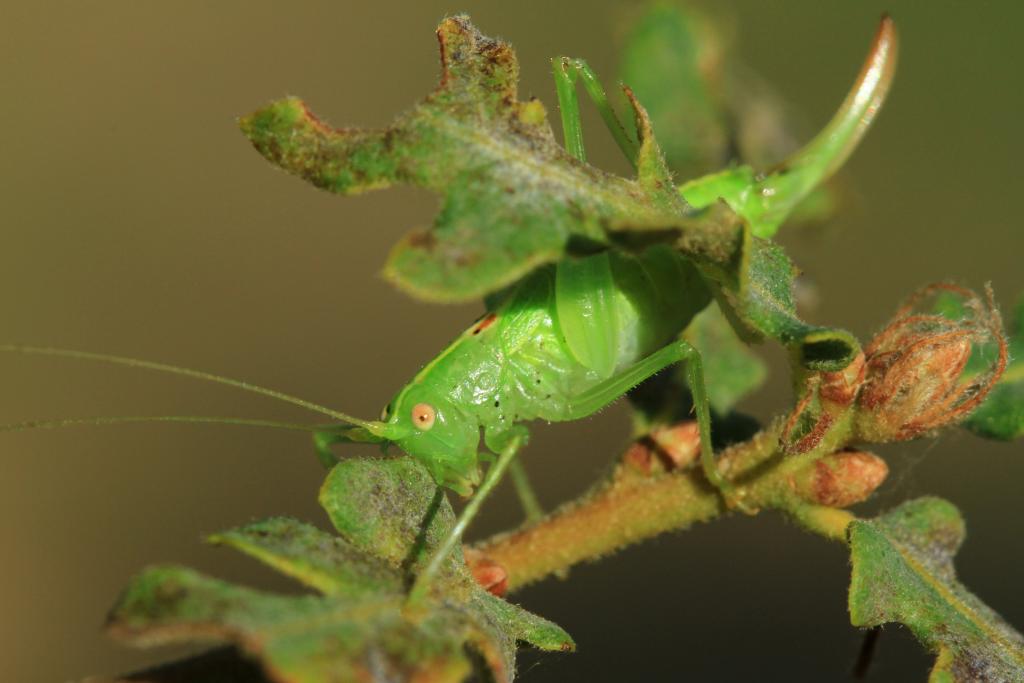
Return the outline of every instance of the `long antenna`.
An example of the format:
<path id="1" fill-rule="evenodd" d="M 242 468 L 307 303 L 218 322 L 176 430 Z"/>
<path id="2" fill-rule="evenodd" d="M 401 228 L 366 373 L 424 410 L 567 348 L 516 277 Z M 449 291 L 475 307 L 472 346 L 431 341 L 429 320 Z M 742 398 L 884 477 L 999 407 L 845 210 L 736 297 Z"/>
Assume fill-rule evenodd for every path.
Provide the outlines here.
<path id="1" fill-rule="evenodd" d="M 158 422 L 208 424 L 221 424 L 275 428 L 296 431 L 308 432 L 331 431 L 331 426 L 312 425 L 257 419 L 221 417 L 174 415 L 164 415 L 160 416 L 131 416 L 109 417 L 68 418 L 49 420 L 37 420 L 14 423 L 0 424 L 0 432 L 11 432 L 35 429 L 50 429 L 88 425 L 108 425 Z"/>
<path id="2" fill-rule="evenodd" d="M 0 352 L 8 352 L 29 355 L 41 355 L 102 362 L 106 363 L 150 370 L 207 381 L 244 390 L 252 393 L 277 399 L 338 420 L 363 427 L 375 435 L 383 436 L 385 432 L 385 425 L 379 422 L 365 421 L 297 397 L 250 383 L 205 372 L 156 362 L 118 356 L 68 349 L 11 344 L 0 345 Z"/>

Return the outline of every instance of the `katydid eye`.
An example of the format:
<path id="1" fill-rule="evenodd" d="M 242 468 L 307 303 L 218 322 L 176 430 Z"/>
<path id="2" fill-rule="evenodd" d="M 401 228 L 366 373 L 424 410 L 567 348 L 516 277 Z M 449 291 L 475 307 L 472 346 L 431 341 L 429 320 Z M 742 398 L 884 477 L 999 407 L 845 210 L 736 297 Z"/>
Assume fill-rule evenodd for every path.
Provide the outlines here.
<path id="1" fill-rule="evenodd" d="M 424 403 L 419 403 L 412 408 L 412 420 L 415 427 L 422 431 L 427 431 L 434 425 L 436 414 L 435 410 L 431 405 Z"/>

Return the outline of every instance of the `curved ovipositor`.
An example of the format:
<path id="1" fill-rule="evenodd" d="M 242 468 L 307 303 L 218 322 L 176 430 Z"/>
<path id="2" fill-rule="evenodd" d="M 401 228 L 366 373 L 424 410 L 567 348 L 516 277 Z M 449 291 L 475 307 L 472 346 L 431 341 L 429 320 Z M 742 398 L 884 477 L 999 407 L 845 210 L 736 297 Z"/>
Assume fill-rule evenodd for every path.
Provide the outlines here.
<path id="1" fill-rule="evenodd" d="M 882 19 L 866 59 L 855 83 L 837 112 L 825 127 L 806 145 L 766 174 L 759 174 L 749 166 L 742 166 L 695 180 L 680 186 L 680 192 L 694 208 L 705 208 L 723 198 L 734 211 L 750 222 L 753 233 L 760 237 L 771 237 L 790 213 L 809 193 L 824 182 L 846 161 L 876 117 L 887 95 L 894 75 L 898 52 L 898 35 L 892 18 L 885 14 Z"/>

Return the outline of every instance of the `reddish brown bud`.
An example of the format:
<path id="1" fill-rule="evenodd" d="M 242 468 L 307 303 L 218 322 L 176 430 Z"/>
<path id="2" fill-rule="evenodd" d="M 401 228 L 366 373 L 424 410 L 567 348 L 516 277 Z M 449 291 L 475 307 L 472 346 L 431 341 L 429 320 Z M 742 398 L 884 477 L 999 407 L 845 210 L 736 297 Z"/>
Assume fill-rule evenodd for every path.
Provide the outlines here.
<path id="1" fill-rule="evenodd" d="M 866 349 L 866 379 L 858 400 L 859 411 L 857 426 L 861 437 L 872 442 L 907 440 L 962 419 L 978 406 L 1003 373 L 1007 362 L 1007 345 L 1003 335 L 1000 317 L 994 306 L 990 290 L 986 302 L 969 290 L 951 285 L 939 284 L 927 287 L 916 294 L 898 312 L 886 328 L 875 337 Z M 966 316 L 957 320 L 933 314 L 913 313 L 920 301 L 938 292 L 946 292 L 961 298 Z M 961 377 L 975 347 L 993 342 L 997 345 L 997 352 L 987 371 L 965 380 Z"/>
<path id="2" fill-rule="evenodd" d="M 504 596 L 508 587 L 508 574 L 505 568 L 481 552 L 471 548 L 464 548 L 463 552 L 465 560 L 475 581 L 488 592 L 499 597 Z"/>
<path id="3" fill-rule="evenodd" d="M 642 474 L 646 475 L 651 474 L 654 456 L 651 450 L 645 443 L 639 441 L 632 444 L 622 457 L 623 464 L 628 467 Z"/>
<path id="4" fill-rule="evenodd" d="M 683 469 L 696 461 L 700 453 L 700 439 L 698 423 L 691 421 L 686 421 L 672 426 L 655 428 L 646 436 L 632 444 L 622 457 L 622 462 L 625 467 L 618 470 L 620 475 L 634 473 L 648 475 Z"/>
<path id="5" fill-rule="evenodd" d="M 668 427 L 654 429 L 650 436 L 662 454 L 666 456 L 674 469 L 681 469 L 695 462 L 700 453 L 700 435 L 698 422 L 688 421 Z"/>
<path id="6" fill-rule="evenodd" d="M 857 451 L 841 451 L 816 460 L 794 477 L 791 482 L 796 492 L 808 502 L 833 507 L 845 507 L 864 501 L 878 488 L 888 475 L 888 467 L 884 460 L 870 453 Z"/>

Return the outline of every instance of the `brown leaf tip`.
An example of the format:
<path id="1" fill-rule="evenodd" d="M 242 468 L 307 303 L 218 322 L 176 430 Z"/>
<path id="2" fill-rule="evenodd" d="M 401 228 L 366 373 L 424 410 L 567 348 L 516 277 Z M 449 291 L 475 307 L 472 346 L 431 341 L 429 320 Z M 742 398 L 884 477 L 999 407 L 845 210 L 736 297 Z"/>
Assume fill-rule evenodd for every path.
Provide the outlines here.
<path id="1" fill-rule="evenodd" d="M 443 20 L 437 30 L 442 69 L 441 88 L 478 88 L 494 92 L 509 102 L 514 101 L 518 76 L 518 64 L 514 52 L 508 43 L 485 36 L 476 28 L 467 15 L 456 15 Z"/>

